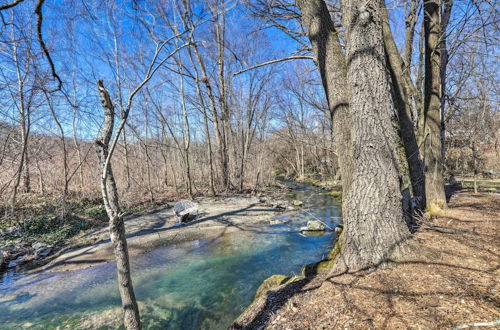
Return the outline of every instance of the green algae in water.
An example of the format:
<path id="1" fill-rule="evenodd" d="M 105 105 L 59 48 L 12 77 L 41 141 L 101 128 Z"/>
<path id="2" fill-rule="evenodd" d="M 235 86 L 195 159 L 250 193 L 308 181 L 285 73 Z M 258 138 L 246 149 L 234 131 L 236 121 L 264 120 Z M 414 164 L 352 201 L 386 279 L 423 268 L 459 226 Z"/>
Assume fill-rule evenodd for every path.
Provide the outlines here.
<path id="1" fill-rule="evenodd" d="M 305 201 L 306 212 L 299 212 L 285 225 L 264 228 L 257 231 L 247 231 L 223 235 L 213 240 L 201 240 L 157 249 L 132 260 L 132 270 L 134 285 L 145 329 L 225 329 L 252 301 L 256 291 L 262 281 L 274 274 L 298 275 L 303 265 L 323 259 L 331 248 L 335 236 L 331 232 L 321 237 L 302 237 L 297 230 L 312 216 L 317 217 L 330 224 L 339 216 L 339 205 L 332 197 L 325 194 L 318 194 L 317 190 L 302 184 L 295 189 L 298 198 Z M 0 279 L 0 323 L 4 329 L 18 329 L 27 324 L 32 328 L 80 327 L 87 328 L 119 328 L 121 312 L 114 262 L 78 271 L 59 273 L 45 273 L 34 275 L 11 274 Z"/>

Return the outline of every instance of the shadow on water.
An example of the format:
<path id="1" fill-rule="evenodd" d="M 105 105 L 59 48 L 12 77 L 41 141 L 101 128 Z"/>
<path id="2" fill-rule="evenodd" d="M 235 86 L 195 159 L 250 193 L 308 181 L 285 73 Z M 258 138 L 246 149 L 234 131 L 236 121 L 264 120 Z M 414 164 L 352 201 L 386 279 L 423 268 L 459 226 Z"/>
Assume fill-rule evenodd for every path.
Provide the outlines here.
<path id="1" fill-rule="evenodd" d="M 335 236 L 331 233 L 316 237 L 304 237 L 297 231 L 308 220 L 318 218 L 333 227 L 340 215 L 340 206 L 336 200 L 311 186 L 293 184 L 293 191 L 296 198 L 304 202 L 304 210 L 286 216 L 287 224 L 270 226 L 223 234 L 211 240 L 200 240 L 162 247 L 132 259 L 132 271 L 136 295 L 139 301 L 144 328 L 151 329 L 214 329 L 227 328 L 252 300 L 256 290 L 263 280 L 274 274 L 298 274 L 303 265 L 322 259 L 332 246 Z M 11 273 L 0 278 L 0 323 L 3 328 L 18 329 L 24 324 L 29 324 L 36 328 L 47 328 L 78 324 L 92 313 L 94 325 L 118 324 L 120 301 L 115 278 L 115 263 L 108 263 L 81 270 L 58 273 L 42 273 L 27 275 Z"/>

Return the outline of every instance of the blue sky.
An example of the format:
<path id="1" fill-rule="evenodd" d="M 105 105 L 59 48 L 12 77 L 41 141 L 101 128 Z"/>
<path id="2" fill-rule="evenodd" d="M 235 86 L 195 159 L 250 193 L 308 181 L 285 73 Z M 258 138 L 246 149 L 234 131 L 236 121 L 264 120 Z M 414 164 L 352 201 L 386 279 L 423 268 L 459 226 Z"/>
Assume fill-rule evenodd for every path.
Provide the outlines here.
<path id="1" fill-rule="evenodd" d="M 108 10 L 100 0 L 89 1 L 75 0 L 66 1 L 64 8 L 58 0 L 46 1 L 44 9 L 44 33 L 46 41 L 51 49 L 57 71 L 63 78 L 66 92 L 71 96 L 76 95 L 80 106 L 78 110 L 78 124 L 81 128 L 80 137 L 88 139 L 96 136 L 101 117 L 95 85 L 96 79 L 103 79 L 116 101 L 117 93 L 113 63 L 113 27 L 110 18 L 114 16 L 117 20 L 118 47 L 120 56 L 123 93 L 126 99 L 131 88 L 137 85 L 144 73 L 146 65 L 138 63 L 134 57 L 142 53 L 146 62 L 151 56 L 154 46 L 144 27 L 134 17 L 136 13 L 132 6 L 133 1 L 117 1 L 115 10 Z M 298 49 L 298 44 L 282 32 L 274 28 L 262 29 L 263 23 L 250 16 L 242 4 L 237 4 L 227 15 L 228 48 L 234 52 L 239 61 L 231 64 L 228 73 L 265 61 L 288 56 Z M 179 109 L 179 96 L 175 86 L 162 85 L 161 79 L 175 79 L 175 73 L 165 70 L 150 82 L 151 86 L 159 86 L 162 105 L 166 108 Z M 305 65 L 313 65 L 308 59 L 276 64 L 271 68 L 264 67 L 257 70 L 265 73 L 272 69 L 275 76 L 273 84 L 278 91 L 280 86 L 296 68 Z M 460 30 L 460 24 L 455 23 L 466 17 L 477 19 L 478 10 L 468 1 L 454 1 L 453 21 L 449 26 L 452 33 Z M 390 4 L 391 24 L 397 43 L 401 46 L 404 41 L 404 27 L 403 12 L 401 8 Z M 55 104 L 68 132 L 71 130 L 73 112 L 61 96 L 55 98 Z M 212 35 L 209 31 L 211 23 L 207 22 L 198 30 L 197 39 L 203 46 L 210 44 Z M 156 25 L 149 25 L 160 39 L 172 34 L 157 18 Z M 25 2 L 15 9 L 22 11 L 26 19 L 34 19 L 32 2 Z M 40 117 L 36 122 L 40 131 L 51 130 L 51 118 L 44 120 L 41 112 Z M 247 43 L 252 32 L 261 30 L 265 37 L 260 39 L 257 44 Z M 493 75 L 498 82 L 498 73 L 496 61 L 492 60 L 491 65 Z M 418 44 L 421 23 L 418 23 L 415 38 L 415 49 Z M 189 92 L 194 93 L 192 82 L 186 78 L 186 84 Z M 240 83 L 248 78 L 246 73 L 236 78 Z M 214 51 L 213 45 L 203 50 L 205 55 Z M 161 56 L 168 54 L 175 46 L 171 44 Z M 245 61 L 241 61 L 243 53 L 251 53 Z M 206 62 L 212 68 L 214 64 L 207 55 Z M 75 78 L 78 86 L 75 90 L 71 84 Z M 497 54 L 494 47 L 485 51 Z M 148 16 L 148 23 L 153 22 L 153 16 Z M 197 116 L 197 111 L 189 111 L 193 116 Z M 145 2 L 139 1 L 140 6 L 145 6 Z M 142 102 L 141 95 L 135 101 Z M 186 56 L 186 52 L 182 51 L 180 56 Z M 195 118 L 194 124 L 201 121 Z M 16 113 L 12 107 L 13 118 Z M 195 11 L 201 13 L 199 7 Z M 155 8 L 149 8 L 153 13 Z"/>

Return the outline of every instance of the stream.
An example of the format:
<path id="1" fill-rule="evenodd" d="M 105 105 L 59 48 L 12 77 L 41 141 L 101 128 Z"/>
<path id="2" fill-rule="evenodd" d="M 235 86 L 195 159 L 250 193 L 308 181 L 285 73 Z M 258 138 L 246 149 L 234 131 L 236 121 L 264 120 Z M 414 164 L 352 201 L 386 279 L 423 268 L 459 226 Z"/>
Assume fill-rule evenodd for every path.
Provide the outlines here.
<path id="1" fill-rule="evenodd" d="M 280 215 L 274 218 L 289 221 L 282 225 L 264 226 L 258 230 L 250 230 L 226 234 L 211 240 L 199 240 L 163 247 L 131 259 L 133 283 L 141 312 L 144 329 L 225 329 L 252 302 L 256 290 L 263 280 L 274 274 L 299 275 L 302 267 L 323 258 L 330 250 L 336 238 L 334 233 L 328 232 L 321 236 L 305 236 L 299 233 L 299 228 L 309 220 L 319 219 L 333 228 L 340 219 L 340 202 L 318 188 L 307 184 L 288 183 L 293 187 L 290 197 L 303 201 L 303 209 L 292 213 Z M 81 270 L 65 272 L 41 273 L 26 275 L 21 272 L 10 271 L 0 275 L 0 329 L 18 329 L 22 328 L 43 329 L 72 327 L 95 328 L 116 328 L 121 321 L 121 305 L 116 278 L 116 263 L 107 263 Z"/>

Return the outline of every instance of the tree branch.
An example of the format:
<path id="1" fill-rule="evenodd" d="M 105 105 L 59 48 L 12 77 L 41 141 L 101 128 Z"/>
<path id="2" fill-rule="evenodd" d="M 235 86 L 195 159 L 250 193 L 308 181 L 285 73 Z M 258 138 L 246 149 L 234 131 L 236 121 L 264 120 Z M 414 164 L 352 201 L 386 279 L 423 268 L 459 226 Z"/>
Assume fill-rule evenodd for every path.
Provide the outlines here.
<path id="1" fill-rule="evenodd" d="M 56 72 L 55 67 L 49 52 L 43 39 L 42 28 L 43 17 L 42 12 L 42 8 L 45 0 L 38 0 L 35 10 L 35 14 L 37 15 L 37 35 L 39 43 L 47 60 L 48 60 L 51 71 L 52 76 L 58 81 L 58 85 L 56 89 L 50 91 L 48 92 L 53 92 L 61 90 L 62 85 L 62 81 Z"/>
<path id="2" fill-rule="evenodd" d="M 236 72 L 237 73 L 233 73 L 233 76 L 235 76 L 250 70 L 258 68 L 264 66 L 284 61 L 299 59 L 307 59 L 314 60 L 314 57 L 310 56 L 289 56 L 291 57 L 282 58 L 273 60 L 255 65 Z"/>
<path id="3" fill-rule="evenodd" d="M 12 2 L 4 5 L 0 6 L 0 11 L 8 9 L 14 7 L 20 3 L 24 1 L 25 0 L 16 0 Z"/>
<path id="4" fill-rule="evenodd" d="M 130 111 L 132 107 L 132 102 L 135 94 L 139 92 L 144 85 L 152 78 L 155 73 L 167 60 L 173 56 L 179 51 L 185 47 L 189 45 L 189 43 L 184 44 L 180 46 L 175 49 L 168 55 L 157 64 L 156 65 L 156 60 L 165 44 L 174 37 L 172 37 L 163 42 L 156 50 L 152 60 L 146 73 L 144 80 L 133 90 L 129 96 L 126 108 L 123 116 L 111 145 L 103 168 L 106 169 L 109 163 L 117 144 L 120 135 L 127 121 Z M 104 178 L 106 174 L 104 169 L 102 176 Z"/>

